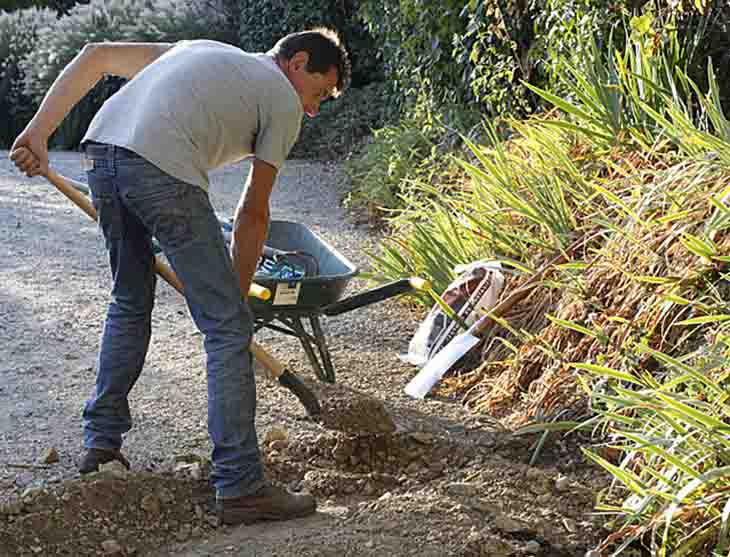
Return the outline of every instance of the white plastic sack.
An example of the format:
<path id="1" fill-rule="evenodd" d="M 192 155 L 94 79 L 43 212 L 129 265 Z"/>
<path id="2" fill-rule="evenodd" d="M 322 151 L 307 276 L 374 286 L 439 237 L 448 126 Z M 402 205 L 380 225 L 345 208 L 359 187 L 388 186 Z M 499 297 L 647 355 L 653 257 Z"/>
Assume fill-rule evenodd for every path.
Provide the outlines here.
<path id="1" fill-rule="evenodd" d="M 470 327 L 473 323 L 487 311 L 495 306 L 504 285 L 504 277 L 499 263 L 492 261 L 479 261 L 464 265 L 457 266 L 454 270 L 458 275 L 441 296 L 445 303 Z M 461 331 L 458 323 L 447 316 L 438 304 L 435 304 L 425 319 L 419 326 L 409 344 L 408 353 L 401 358 L 405 361 L 419 367 L 423 366 Z"/>

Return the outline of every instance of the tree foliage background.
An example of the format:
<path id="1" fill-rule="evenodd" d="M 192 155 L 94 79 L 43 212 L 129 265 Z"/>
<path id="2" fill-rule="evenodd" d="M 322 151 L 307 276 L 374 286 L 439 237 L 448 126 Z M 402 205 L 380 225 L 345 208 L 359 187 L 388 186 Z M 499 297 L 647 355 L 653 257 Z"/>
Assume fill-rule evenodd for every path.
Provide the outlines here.
<path id="1" fill-rule="evenodd" d="M 359 97 L 360 113 L 344 98 L 327 107 L 323 124 L 306 121 L 303 135 L 309 143 L 318 143 L 320 155 L 330 140 L 322 134 L 333 134 L 340 111 L 347 114 L 344 132 L 353 134 L 352 142 L 328 150 L 338 156 L 370 129 L 357 125 L 358 117 L 376 127 L 408 113 L 418 102 L 425 102 L 439 111 L 482 116 L 526 115 L 538 109 L 541 101 L 524 84 L 553 88 L 561 86 L 559 59 L 567 57 L 577 64 L 583 63 L 588 37 L 595 37 L 600 46 L 622 39 L 627 14 L 650 10 L 668 26 L 679 26 L 684 41 L 691 45 L 689 59 L 682 62 L 701 84 L 707 56 L 713 56 L 723 88 L 730 88 L 730 35 L 728 25 L 730 10 L 725 2 L 706 0 L 697 3 L 668 0 L 307 0 L 292 2 L 277 0 L 99 0 L 76 2 L 69 0 L 6 0 L 0 13 L 0 112 L 6 125 L 0 131 L 0 144 L 6 147 L 27 122 L 50 83 L 86 42 L 112 40 L 173 40 L 202 37 L 226 41 L 248 50 L 263 51 L 287 33 L 319 25 L 334 27 L 343 35 L 353 58 L 353 88 L 366 88 L 377 96 L 377 107 Z M 97 87 L 70 117 L 54 140 L 55 146 L 73 148 L 103 100 L 119 88 L 121 81 L 111 80 Z"/>

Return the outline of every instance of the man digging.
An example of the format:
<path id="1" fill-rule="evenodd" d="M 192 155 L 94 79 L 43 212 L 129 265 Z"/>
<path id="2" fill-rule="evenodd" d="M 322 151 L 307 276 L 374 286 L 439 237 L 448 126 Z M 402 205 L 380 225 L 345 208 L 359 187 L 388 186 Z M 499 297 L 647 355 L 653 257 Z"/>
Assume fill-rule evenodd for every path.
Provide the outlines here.
<path id="1" fill-rule="evenodd" d="M 347 52 L 334 31 L 319 29 L 284 36 L 268 53 L 249 53 L 217 41 L 197 40 L 174 43 L 103 43 L 86 45 L 51 86 L 35 116 L 13 144 L 9 158 L 29 177 L 48 174 L 48 139 L 76 103 L 107 73 L 128 78 L 129 82 L 100 108 L 82 142 L 90 190 L 109 254 L 113 286 L 98 357 L 96 387 L 83 412 L 85 454 L 79 469 L 82 474 L 97 471 L 100 464 L 115 460 L 130 466 L 120 451 L 123 435 L 132 428 L 128 396 L 142 369 L 150 339 L 155 286 L 152 237 L 156 239 L 181 281 L 192 318 L 203 335 L 207 358 L 208 426 L 213 446 L 212 459 L 217 512 L 225 524 L 249 523 L 260 519 L 289 519 L 314 513 L 317 504 L 311 496 L 291 493 L 265 482 L 255 427 L 256 390 L 249 344 L 253 334 L 253 318 L 243 293 L 248 293 L 269 224 L 269 197 L 279 170 L 299 134 L 303 113 L 315 117 L 324 98 L 341 95 L 350 80 L 350 64 Z M 208 198 L 208 171 L 252 155 L 251 169 L 235 214 L 230 254 L 226 250 L 220 226 Z"/>

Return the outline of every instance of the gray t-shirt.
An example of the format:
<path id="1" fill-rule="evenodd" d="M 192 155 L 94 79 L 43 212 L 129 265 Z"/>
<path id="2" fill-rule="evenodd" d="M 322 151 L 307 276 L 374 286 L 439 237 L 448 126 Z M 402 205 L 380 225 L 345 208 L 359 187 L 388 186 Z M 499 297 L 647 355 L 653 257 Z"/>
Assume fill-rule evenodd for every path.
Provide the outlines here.
<path id="1" fill-rule="evenodd" d="M 208 189 L 208 171 L 251 155 L 278 168 L 282 165 L 299 134 L 303 112 L 301 101 L 295 89 L 270 56 L 262 53 L 247 53 L 236 47 L 209 40 L 181 41 L 141 71 L 106 102 L 93 119 L 84 139 L 121 146 L 135 152 L 178 179 Z"/>

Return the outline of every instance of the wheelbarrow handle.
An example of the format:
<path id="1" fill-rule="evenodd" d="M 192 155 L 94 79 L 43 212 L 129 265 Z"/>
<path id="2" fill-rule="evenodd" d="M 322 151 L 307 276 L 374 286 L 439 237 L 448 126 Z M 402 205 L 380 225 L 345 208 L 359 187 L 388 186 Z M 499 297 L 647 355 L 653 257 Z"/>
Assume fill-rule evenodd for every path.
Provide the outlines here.
<path id="1" fill-rule="evenodd" d="M 321 310 L 323 314 L 329 316 L 334 316 L 374 303 L 402 294 L 417 291 L 426 291 L 430 289 L 430 282 L 419 277 L 412 277 L 397 280 L 370 290 L 333 303 L 326 306 Z"/>
<path id="2" fill-rule="evenodd" d="M 425 292 L 429 291 L 431 288 L 431 284 L 428 280 L 418 277 L 412 277 L 408 279 L 410 284 L 413 289 L 418 291 Z"/>

